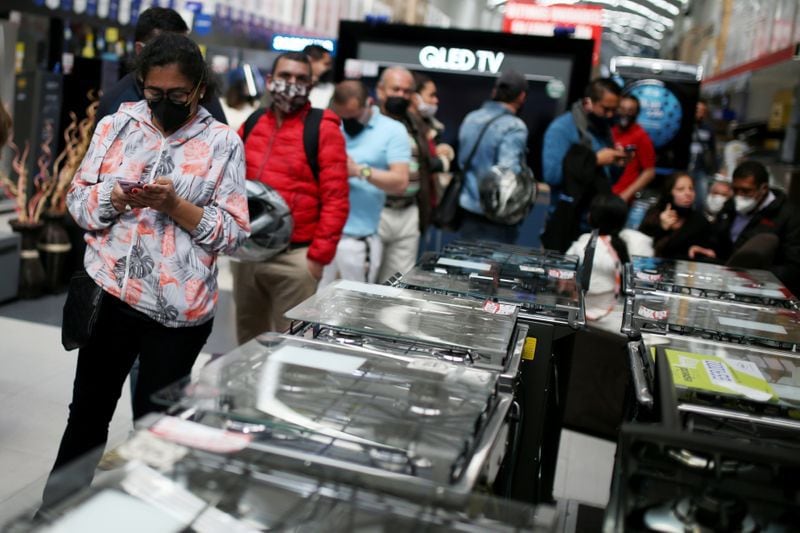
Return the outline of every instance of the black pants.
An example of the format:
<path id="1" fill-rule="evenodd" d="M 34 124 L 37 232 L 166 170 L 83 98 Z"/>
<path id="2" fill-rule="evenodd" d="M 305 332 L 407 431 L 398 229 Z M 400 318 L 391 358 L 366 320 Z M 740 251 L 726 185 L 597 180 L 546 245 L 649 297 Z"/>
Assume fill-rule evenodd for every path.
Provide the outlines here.
<path id="1" fill-rule="evenodd" d="M 139 375 L 133 397 L 133 417 L 137 419 L 150 412 L 164 409 L 151 401 L 152 394 L 189 375 L 195 361 L 211 332 L 213 319 L 199 326 L 176 328 L 165 327 L 112 296 L 104 294 L 101 310 L 93 338 L 79 353 L 67 426 L 61 442 L 56 460 L 44 493 L 44 507 L 56 503 L 63 495 L 89 485 L 107 439 L 109 426 L 125 380 L 135 359 L 139 358 Z M 94 456 L 60 475 L 57 470 L 94 450 Z"/>

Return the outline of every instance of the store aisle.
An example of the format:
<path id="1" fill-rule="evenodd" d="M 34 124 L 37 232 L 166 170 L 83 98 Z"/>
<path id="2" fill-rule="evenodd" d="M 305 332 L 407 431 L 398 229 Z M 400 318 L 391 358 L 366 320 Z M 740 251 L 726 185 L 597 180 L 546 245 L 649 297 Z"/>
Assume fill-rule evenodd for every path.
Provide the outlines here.
<path id="1" fill-rule="evenodd" d="M 64 295 L 31 301 L 0 305 L 0 328 L 2 368 L 0 375 L 0 516 L 0 525 L 24 509 L 37 505 L 45 480 L 56 454 L 58 443 L 65 426 L 77 353 L 64 351 L 60 343 L 60 312 Z M 564 430 L 556 474 L 555 497 L 570 498 L 603 507 L 607 500 L 615 446 L 611 443 Z M 211 337 L 195 367 L 195 371 L 207 362 L 211 354 L 223 353 L 235 347 L 234 310 L 231 296 L 232 280 L 227 261 L 222 261 L 220 267 L 220 305 Z M 114 446 L 124 440 L 132 427 L 129 388 L 126 384 L 111 427 L 109 443 Z M 23 316 L 24 320 L 9 317 L 15 315 Z"/>

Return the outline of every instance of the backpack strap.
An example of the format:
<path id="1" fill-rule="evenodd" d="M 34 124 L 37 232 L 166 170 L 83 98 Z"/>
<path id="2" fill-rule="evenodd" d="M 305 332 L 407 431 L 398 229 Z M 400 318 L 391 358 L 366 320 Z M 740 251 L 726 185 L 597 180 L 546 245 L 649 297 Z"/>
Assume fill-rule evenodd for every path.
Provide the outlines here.
<path id="1" fill-rule="evenodd" d="M 316 181 L 319 182 L 319 164 L 318 157 L 320 130 L 321 121 L 323 116 L 324 110 L 316 108 L 311 108 L 307 114 L 304 121 L 303 140 L 304 149 L 309 166 Z M 246 120 L 244 124 L 243 138 L 243 142 L 245 142 L 260 118 L 266 113 L 267 109 L 261 108 L 253 112 Z"/>
<path id="2" fill-rule="evenodd" d="M 260 118 L 266 113 L 266 109 L 262 107 L 254 111 L 246 120 L 244 124 L 243 143 L 245 143 L 249 135 L 253 129 Z"/>
<path id="3" fill-rule="evenodd" d="M 303 142 L 305 152 L 307 160 L 316 181 L 319 182 L 319 176 L 320 170 L 318 157 L 319 147 L 320 127 L 324 112 L 322 109 L 312 107 L 307 114 L 304 121 Z"/>

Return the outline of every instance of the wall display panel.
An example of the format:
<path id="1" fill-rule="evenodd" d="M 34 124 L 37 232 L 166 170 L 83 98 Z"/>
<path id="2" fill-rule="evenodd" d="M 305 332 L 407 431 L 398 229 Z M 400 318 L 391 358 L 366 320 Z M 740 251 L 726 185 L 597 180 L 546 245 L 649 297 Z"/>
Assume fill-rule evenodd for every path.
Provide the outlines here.
<path id="1" fill-rule="evenodd" d="M 525 75 L 528 81 L 528 99 L 520 115 L 529 128 L 529 163 L 538 176 L 541 168 L 541 146 L 544 133 L 551 120 L 567 109 L 569 103 L 579 98 L 589 80 L 593 43 L 589 40 L 542 37 L 385 24 L 376 25 L 344 21 L 340 24 L 339 41 L 335 70 L 337 80 L 352 78 L 362 79 L 372 91 L 382 71 L 390 65 L 400 65 L 427 74 L 436 83 L 440 99 L 438 118 L 446 125 L 444 141 L 457 146 L 458 128 L 465 115 L 489 99 L 496 77 L 505 70 L 515 70 Z"/>

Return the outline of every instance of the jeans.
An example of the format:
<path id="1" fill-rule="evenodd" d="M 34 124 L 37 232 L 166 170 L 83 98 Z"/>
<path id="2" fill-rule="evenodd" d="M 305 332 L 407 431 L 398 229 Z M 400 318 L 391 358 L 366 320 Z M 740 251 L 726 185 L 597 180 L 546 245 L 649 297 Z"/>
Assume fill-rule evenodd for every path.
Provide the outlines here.
<path id="1" fill-rule="evenodd" d="M 459 236 L 462 240 L 475 241 L 479 240 L 492 241 L 508 244 L 514 244 L 519 236 L 519 225 L 508 225 L 495 223 L 482 216 L 470 212 L 465 210 L 462 214 L 462 221 Z"/>
<path id="2" fill-rule="evenodd" d="M 101 310 L 94 335 L 87 345 L 79 350 L 68 420 L 55 463 L 44 491 L 44 507 L 56 503 L 65 495 L 61 490 L 73 491 L 89 485 L 107 439 L 109 426 L 125 380 L 135 359 L 139 358 L 139 373 L 133 400 L 133 415 L 135 420 L 150 412 L 163 411 L 163 407 L 152 402 L 151 396 L 160 390 L 188 376 L 197 357 L 211 332 L 213 319 L 197 326 L 174 328 L 165 327 L 112 296 L 104 294 Z M 79 472 L 70 472 L 69 487 L 60 487 L 58 472 L 63 467 L 90 452 L 94 453 L 93 460 L 83 461 Z"/>

